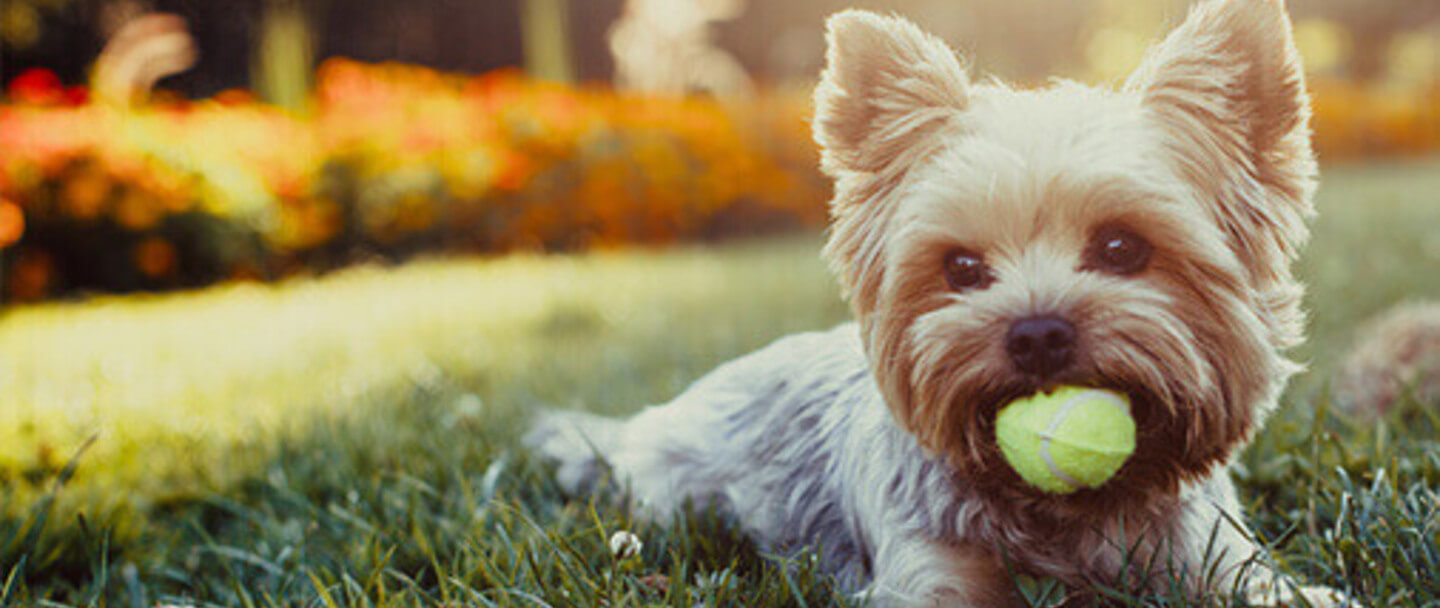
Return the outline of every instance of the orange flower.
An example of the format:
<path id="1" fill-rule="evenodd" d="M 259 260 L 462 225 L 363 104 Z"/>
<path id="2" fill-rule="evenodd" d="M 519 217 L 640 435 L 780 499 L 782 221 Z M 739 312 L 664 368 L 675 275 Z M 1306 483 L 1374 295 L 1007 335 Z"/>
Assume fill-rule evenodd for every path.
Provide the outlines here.
<path id="1" fill-rule="evenodd" d="M 152 278 L 158 278 L 170 275 L 174 272 L 176 266 L 177 254 L 173 245 L 164 239 L 157 237 L 151 237 L 142 241 L 135 247 L 133 256 L 137 268 L 145 275 Z"/>
<path id="2" fill-rule="evenodd" d="M 25 227 L 24 213 L 18 205 L 8 200 L 0 198 L 0 251 L 18 242 L 24 233 Z"/>
<path id="3" fill-rule="evenodd" d="M 103 212 L 110 196 L 113 186 L 106 175 L 98 168 L 87 166 L 65 181 L 61 189 L 60 198 L 62 205 L 70 216 L 83 220 L 92 220 L 98 218 Z"/>
<path id="4" fill-rule="evenodd" d="M 113 210 L 113 215 L 117 223 L 131 230 L 140 231 L 153 227 L 161 220 L 165 210 L 159 202 L 149 193 L 145 193 L 138 190 L 130 190 L 121 197 Z"/>
<path id="5" fill-rule="evenodd" d="M 42 251 L 22 251 L 13 262 L 6 285 L 9 297 L 19 301 L 34 301 L 42 299 L 49 294 L 54 273 L 54 264 L 51 256 Z"/>

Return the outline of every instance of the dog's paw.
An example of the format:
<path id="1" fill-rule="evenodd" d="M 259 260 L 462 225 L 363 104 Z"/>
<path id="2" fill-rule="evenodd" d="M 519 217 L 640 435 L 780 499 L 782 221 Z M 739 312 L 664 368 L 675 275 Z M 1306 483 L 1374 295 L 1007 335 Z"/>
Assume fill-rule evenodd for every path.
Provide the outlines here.
<path id="1" fill-rule="evenodd" d="M 540 457 L 556 465 L 556 480 L 565 492 L 574 495 L 588 493 L 607 471 L 606 455 L 612 451 L 618 426 L 615 421 L 591 414 L 576 412 L 548 412 L 536 418 L 531 430 L 522 440 L 522 444 L 538 453 Z"/>
<path id="2" fill-rule="evenodd" d="M 1264 608 L 1362 608 L 1362 605 L 1349 599 L 1343 592 L 1332 588 L 1319 586 L 1300 586 L 1287 581 L 1262 582 L 1252 586 L 1246 595 L 1246 602 L 1252 606 Z"/>

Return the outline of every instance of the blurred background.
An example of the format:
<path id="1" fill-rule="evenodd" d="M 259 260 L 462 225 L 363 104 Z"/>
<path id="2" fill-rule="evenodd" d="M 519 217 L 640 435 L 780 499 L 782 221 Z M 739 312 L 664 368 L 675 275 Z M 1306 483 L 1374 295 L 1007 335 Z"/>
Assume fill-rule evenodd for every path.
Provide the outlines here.
<path id="1" fill-rule="evenodd" d="M 515 442 L 540 407 L 586 408 L 604 414 L 668 400 L 714 366 L 788 333 L 832 326 L 850 317 L 819 254 L 829 186 L 808 131 L 809 95 L 822 64 L 824 16 L 852 5 L 907 15 L 964 52 L 979 73 L 1042 85 L 1052 75 L 1110 84 L 1123 80 L 1148 46 L 1185 16 L 1187 0 L 0 0 L 0 605 L 18 597 L 22 605 L 332 605 L 310 588 L 350 589 L 354 581 L 405 581 L 449 606 L 447 586 L 540 593 L 557 605 L 603 605 L 616 572 L 589 510 L 571 504 Z M 1296 266 L 1306 284 L 1311 340 L 1293 353 L 1311 372 L 1297 377 L 1268 429 L 1235 471 L 1267 537 L 1303 542 L 1352 509 L 1360 523 L 1288 552 L 1334 583 L 1336 568 L 1365 589 L 1367 606 L 1440 598 L 1440 585 L 1414 564 L 1439 564 L 1434 486 L 1440 478 L 1440 303 L 1398 309 L 1400 313 L 1362 321 L 1407 300 L 1440 300 L 1440 0 L 1289 0 L 1315 103 L 1315 141 L 1324 164 L 1313 240 Z M 761 589 L 789 599 L 791 576 L 753 577 L 737 588 L 748 604 Z M 596 539 L 592 546 L 532 573 L 530 557 Z M 621 578 L 636 597 L 656 597 L 639 577 L 665 571 L 664 561 Z M 553 564 L 590 564 L 580 583 L 557 587 Z M 1390 420 L 1344 426 L 1328 416 L 1333 377 L 1335 405 L 1361 420 Z M 665 535 L 646 537 L 650 559 L 667 553 Z M 673 605 L 732 605 L 675 595 Z M 600 528 L 629 525 L 617 509 Z"/>
<path id="2" fill-rule="evenodd" d="M 569 251 L 626 244 L 702 240 L 820 226 L 828 186 L 819 178 L 806 124 L 808 90 L 823 62 L 823 16 L 850 4 L 906 14 L 964 51 L 980 71 L 1031 85 L 1053 75 L 1114 83 L 1135 66 L 1146 47 L 1185 14 L 1184 0 L 901 0 L 769 2 L 746 0 L 7 0 L 0 7 L 0 80 L 7 84 L 0 112 L 0 296 L 8 304 L 95 293 L 194 287 L 227 280 L 268 280 L 368 261 L 400 260 L 425 252 Z M 1299 43 L 1313 82 L 1318 147 L 1325 163 L 1424 155 L 1440 147 L 1440 3 L 1433 0 L 1290 0 Z"/>

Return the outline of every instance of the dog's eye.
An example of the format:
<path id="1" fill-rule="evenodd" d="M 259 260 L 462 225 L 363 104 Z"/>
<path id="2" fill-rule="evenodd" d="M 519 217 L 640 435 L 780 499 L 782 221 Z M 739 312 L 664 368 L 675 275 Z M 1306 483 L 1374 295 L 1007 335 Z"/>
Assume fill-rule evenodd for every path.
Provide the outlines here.
<path id="1" fill-rule="evenodd" d="M 1134 274 L 1144 269 L 1150 260 L 1154 247 L 1142 237 L 1126 229 L 1117 227 L 1108 227 L 1096 232 L 1086 256 L 1088 267 L 1120 275 Z"/>
<path id="2" fill-rule="evenodd" d="M 964 249 L 954 249 L 945 254 L 944 263 L 944 271 L 947 282 L 954 289 L 958 291 L 966 291 L 986 287 L 993 280 L 989 269 L 980 256 Z"/>

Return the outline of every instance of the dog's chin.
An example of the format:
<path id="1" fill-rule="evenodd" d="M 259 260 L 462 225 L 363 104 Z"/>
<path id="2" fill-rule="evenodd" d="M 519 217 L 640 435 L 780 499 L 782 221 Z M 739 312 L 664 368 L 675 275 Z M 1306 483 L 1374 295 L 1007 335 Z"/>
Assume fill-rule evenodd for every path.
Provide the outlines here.
<path id="1" fill-rule="evenodd" d="M 988 389 L 975 400 L 973 414 L 980 424 L 968 429 L 966 447 L 962 454 L 951 455 L 952 466 L 966 483 L 986 496 L 1010 506 L 1034 506 L 1058 513 L 1092 513 L 1146 506 L 1156 500 L 1175 495 L 1182 481 L 1204 475 L 1210 465 L 1199 465 L 1178 457 L 1177 449 L 1184 441 L 1185 423 L 1180 420 L 1184 407 L 1177 404 L 1166 404 L 1149 388 L 1115 379 L 1077 376 L 1046 381 L 1022 379 Z M 1003 408 L 1017 399 L 1063 385 L 1083 386 L 1116 391 L 1128 396 L 1137 430 L 1136 450 L 1113 477 L 1099 487 L 1082 489 L 1066 494 L 1047 493 L 1025 482 L 1004 459 L 995 437 L 994 420 Z"/>

